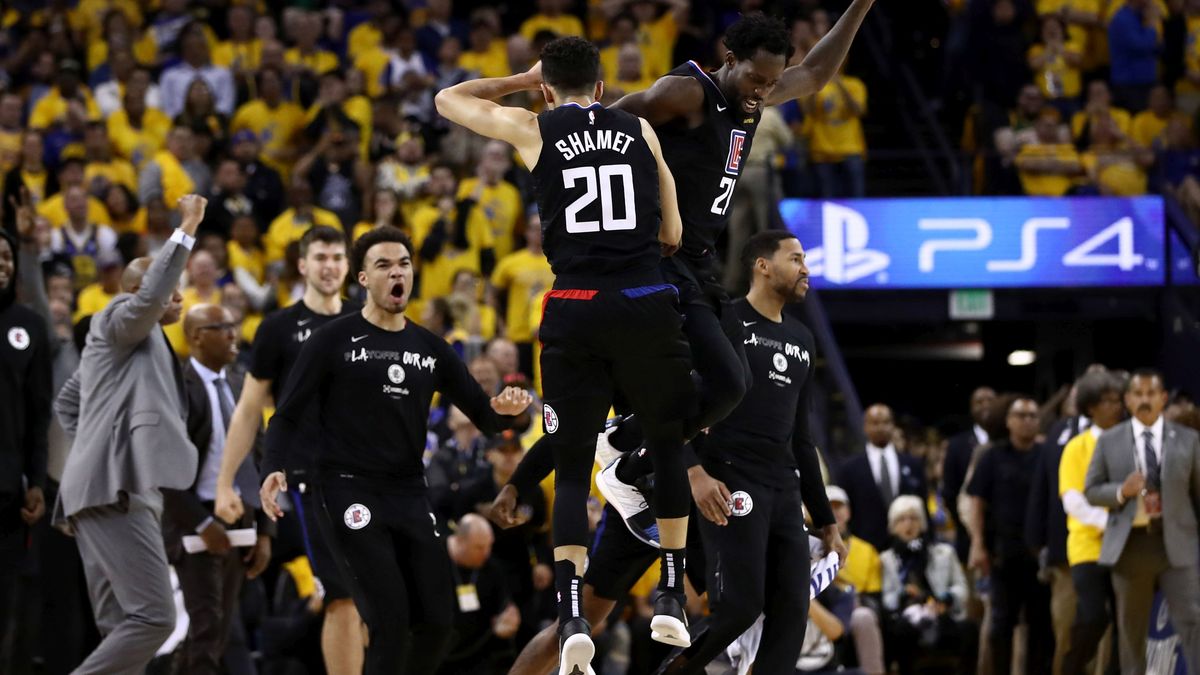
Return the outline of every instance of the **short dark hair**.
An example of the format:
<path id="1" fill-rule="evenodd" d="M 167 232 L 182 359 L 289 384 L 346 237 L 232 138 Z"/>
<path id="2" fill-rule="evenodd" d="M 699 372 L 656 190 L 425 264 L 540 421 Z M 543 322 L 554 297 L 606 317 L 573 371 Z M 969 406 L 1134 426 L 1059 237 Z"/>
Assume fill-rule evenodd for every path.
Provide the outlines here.
<path id="1" fill-rule="evenodd" d="M 399 243 L 405 246 L 409 253 L 413 255 L 413 245 L 408 235 L 398 228 L 389 225 L 385 225 L 373 229 L 359 237 L 354 243 L 352 253 L 352 270 L 356 273 L 363 270 L 366 255 L 370 248 L 381 243 Z"/>
<path id="2" fill-rule="evenodd" d="M 788 58 L 793 50 L 788 29 L 780 19 L 756 12 L 744 15 L 727 29 L 724 38 L 725 45 L 738 60 L 752 59 L 759 50 Z"/>
<path id="3" fill-rule="evenodd" d="M 578 93 L 593 87 L 599 79 L 599 50 L 590 42 L 574 35 L 553 40 L 543 47 L 541 54 L 543 80 L 561 93 Z"/>
<path id="4" fill-rule="evenodd" d="M 1165 380 L 1161 372 L 1153 368 L 1146 367 L 1136 369 L 1131 375 L 1129 379 L 1126 383 L 1126 391 L 1131 387 L 1134 379 L 1139 377 L 1148 379 L 1157 378 L 1161 386 L 1165 389 L 1166 385 Z"/>
<path id="5" fill-rule="evenodd" d="M 787 230 L 772 229 L 757 233 L 751 236 L 742 249 L 741 258 L 743 265 L 747 270 L 752 269 L 758 258 L 770 258 L 779 249 L 781 242 L 790 239 L 799 239 L 796 235 Z"/>
<path id="6" fill-rule="evenodd" d="M 1075 396 L 1077 412 L 1090 416 L 1090 410 L 1101 402 L 1105 396 L 1110 393 L 1120 394 L 1124 388 L 1124 384 L 1118 376 L 1108 371 L 1087 373 L 1076 382 L 1076 391 Z"/>
<path id="7" fill-rule="evenodd" d="M 343 231 L 329 226 L 315 225 L 305 232 L 299 241 L 299 252 L 300 258 L 306 257 L 309 246 L 314 242 L 321 242 L 332 245 L 340 244 L 346 247 L 346 237 Z"/>

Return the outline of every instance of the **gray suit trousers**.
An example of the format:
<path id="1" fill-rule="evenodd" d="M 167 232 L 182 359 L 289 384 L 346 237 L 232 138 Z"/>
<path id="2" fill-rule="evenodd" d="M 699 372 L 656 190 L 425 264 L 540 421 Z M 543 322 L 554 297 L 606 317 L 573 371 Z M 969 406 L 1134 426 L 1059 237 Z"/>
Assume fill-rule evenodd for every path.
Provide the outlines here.
<path id="1" fill-rule="evenodd" d="M 1200 567 L 1194 565 L 1185 567 L 1169 567 L 1161 529 L 1149 531 L 1145 528 L 1134 528 L 1119 559 L 1112 569 L 1112 581 L 1116 597 L 1121 673 L 1128 675 L 1145 673 L 1147 669 L 1147 637 L 1151 619 L 1150 615 L 1156 584 L 1167 600 L 1168 613 L 1174 628 L 1179 637 L 1189 672 L 1195 675 L 1200 674 Z"/>
<path id="2" fill-rule="evenodd" d="M 157 490 L 144 494 L 122 495 L 121 503 L 86 509 L 71 517 L 84 568 L 96 623 L 103 638 L 100 644 L 74 672 L 78 674 L 140 675 L 173 631 L 176 618 L 169 569 L 165 554 L 161 530 L 162 496 Z"/>

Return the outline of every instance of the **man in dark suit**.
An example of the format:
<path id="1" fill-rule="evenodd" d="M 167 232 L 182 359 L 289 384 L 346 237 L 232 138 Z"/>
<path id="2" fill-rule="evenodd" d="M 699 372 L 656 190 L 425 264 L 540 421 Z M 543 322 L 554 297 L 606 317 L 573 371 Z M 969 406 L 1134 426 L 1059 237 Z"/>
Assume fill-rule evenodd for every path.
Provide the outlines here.
<path id="1" fill-rule="evenodd" d="M 986 427 L 988 418 L 996 398 L 995 391 L 989 387 L 983 386 L 975 389 L 972 393 L 970 401 L 970 409 L 973 427 L 949 439 L 944 461 L 942 493 L 944 502 L 955 526 L 955 548 L 961 563 L 966 563 L 970 545 L 970 534 L 960 515 L 958 507 L 958 499 L 964 484 L 976 448 L 987 443 L 990 439 Z"/>
<path id="2" fill-rule="evenodd" d="M 183 657 L 183 673 L 203 674 L 223 672 L 222 663 L 243 578 L 254 578 L 264 570 L 270 558 L 270 538 L 274 525 L 260 509 L 250 509 L 234 527 L 251 527 L 257 520 L 258 532 L 255 545 L 242 551 L 231 546 L 224 523 L 212 515 L 216 481 L 228 425 L 242 382 L 242 374 L 231 367 L 237 356 L 237 327 L 229 310 L 219 306 L 203 304 L 193 307 L 184 318 L 184 331 L 192 355 L 184 370 L 185 391 L 188 401 L 187 431 L 198 451 L 199 459 L 193 484 L 186 490 L 164 490 L 164 533 L 168 555 L 177 570 L 190 622 Z M 253 455 L 246 457 L 234 481 L 249 505 L 256 507 L 258 476 Z M 190 554 L 182 550 L 182 536 L 199 534 L 207 550 Z"/>
<path id="3" fill-rule="evenodd" d="M 892 500 L 899 495 L 914 495 L 925 501 L 928 497 L 923 460 L 897 452 L 893 442 L 895 428 L 891 408 L 882 404 L 875 404 L 868 408 L 864 416 L 864 431 L 867 441 L 865 452 L 856 455 L 843 463 L 837 482 L 846 492 L 855 507 L 850 523 L 850 531 L 879 550 L 887 548 L 888 541 L 887 512 Z"/>

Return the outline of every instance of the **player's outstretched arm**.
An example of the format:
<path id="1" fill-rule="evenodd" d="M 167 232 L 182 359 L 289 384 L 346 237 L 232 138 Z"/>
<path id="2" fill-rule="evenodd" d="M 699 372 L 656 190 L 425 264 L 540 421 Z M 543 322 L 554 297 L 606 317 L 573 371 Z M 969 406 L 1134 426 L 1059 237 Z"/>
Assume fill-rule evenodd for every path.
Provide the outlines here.
<path id="1" fill-rule="evenodd" d="M 624 96 L 611 107 L 642 117 L 654 127 L 678 119 L 685 119 L 693 115 L 699 115 L 703 112 L 704 94 L 702 85 L 694 78 L 668 75 L 658 79 L 649 89 Z"/>
<path id="2" fill-rule="evenodd" d="M 510 143 L 520 152 L 525 163 L 532 169 L 536 162 L 541 149 L 541 137 L 535 113 L 522 108 L 500 106 L 495 100 L 516 92 L 539 89 L 542 82 L 540 61 L 527 72 L 507 77 L 470 80 L 440 91 L 435 98 L 436 109 L 443 117 L 481 135 Z"/>
<path id="3" fill-rule="evenodd" d="M 251 451 L 260 428 L 264 408 L 271 401 L 270 380 L 260 380 L 247 373 L 244 379 L 243 388 L 230 421 L 216 484 L 215 513 L 227 522 L 236 522 L 243 514 L 243 504 L 234 490 L 234 481 L 238 470 Z"/>
<path id="4" fill-rule="evenodd" d="M 785 69 L 777 86 L 765 101 L 765 105 L 776 105 L 798 98 L 810 96 L 820 91 L 833 77 L 844 61 L 850 46 L 874 0 L 853 0 L 845 12 L 825 36 L 818 41 L 800 64 Z"/>
<path id="5" fill-rule="evenodd" d="M 682 236 L 682 222 L 678 207 L 676 188 L 672 173 L 663 158 L 660 143 L 652 127 L 644 118 L 640 120 L 644 138 L 655 158 L 658 168 L 661 218 L 660 222 L 659 239 L 664 248 L 664 252 L 669 255 L 679 248 Z"/>

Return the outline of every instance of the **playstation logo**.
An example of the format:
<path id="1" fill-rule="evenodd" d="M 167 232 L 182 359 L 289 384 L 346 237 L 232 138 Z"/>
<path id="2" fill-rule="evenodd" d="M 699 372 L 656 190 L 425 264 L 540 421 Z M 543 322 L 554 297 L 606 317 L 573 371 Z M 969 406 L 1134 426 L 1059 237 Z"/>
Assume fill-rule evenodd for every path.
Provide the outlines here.
<path id="1" fill-rule="evenodd" d="M 863 215 L 853 209 L 830 202 L 822 202 L 822 246 L 810 249 L 807 254 L 807 262 L 812 276 L 821 276 L 835 284 L 847 284 L 885 270 L 890 265 L 890 257 L 881 251 L 867 249 L 869 234 L 868 225 Z"/>

